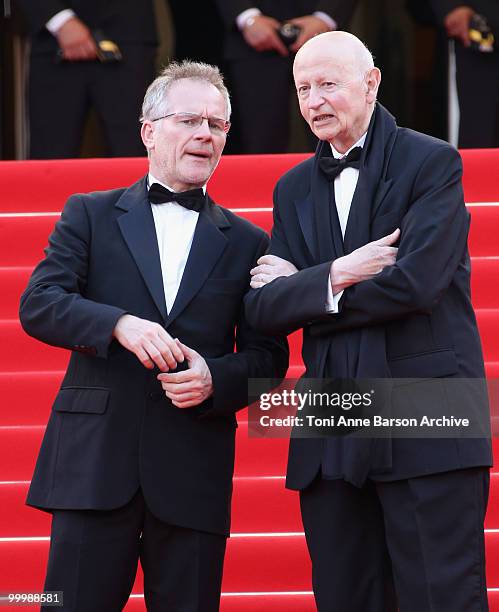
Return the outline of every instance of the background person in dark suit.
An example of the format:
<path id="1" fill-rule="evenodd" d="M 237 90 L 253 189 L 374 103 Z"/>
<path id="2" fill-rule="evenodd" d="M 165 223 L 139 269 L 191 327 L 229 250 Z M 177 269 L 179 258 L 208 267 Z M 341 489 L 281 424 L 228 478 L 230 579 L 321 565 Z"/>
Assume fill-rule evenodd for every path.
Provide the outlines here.
<path id="1" fill-rule="evenodd" d="M 68 201 L 50 239 L 45 259 L 37 266 L 21 299 L 20 318 L 25 331 L 42 341 L 72 350 L 70 362 L 51 414 L 28 495 L 28 504 L 53 512 L 50 554 L 45 590 L 63 590 L 66 611 L 119 612 L 125 605 L 133 584 L 139 557 L 144 571 L 144 591 L 147 610 L 218 611 L 226 538 L 229 533 L 236 419 L 234 413 L 247 404 L 248 377 L 284 377 L 288 363 L 287 342 L 253 331 L 243 315 L 242 299 L 249 287 L 249 271 L 269 245 L 265 232 L 217 205 L 203 191 L 221 156 L 229 126 L 230 102 L 218 69 L 201 63 L 170 64 L 149 88 L 143 103 L 142 138 L 149 155 L 149 174 L 127 189 L 72 196 Z"/>
<path id="2" fill-rule="evenodd" d="M 216 0 L 227 30 L 225 44 L 225 57 L 235 104 L 235 125 L 241 153 L 282 153 L 288 150 L 290 116 L 290 96 L 292 89 L 292 59 L 294 54 L 308 39 L 317 34 L 348 25 L 357 1 L 327 0 L 265 0 L 254 2 L 250 0 Z M 302 28 L 301 33 L 294 44 L 288 49 L 280 39 L 277 31 L 284 22 L 290 22 Z"/>
<path id="3" fill-rule="evenodd" d="M 286 486 L 299 490 L 303 522 L 313 566 L 313 585 L 319 611 L 344 610 L 351 612 L 465 612 L 488 609 L 485 576 L 483 522 L 486 509 L 491 448 L 487 433 L 488 407 L 483 388 L 484 365 L 476 321 L 471 304 L 467 237 L 470 218 L 465 208 L 461 180 L 463 166 L 456 150 L 443 141 L 397 126 L 392 115 L 375 101 L 381 76 L 365 46 L 355 37 L 343 32 L 331 32 L 312 39 L 296 55 L 294 74 L 301 112 L 320 142 L 314 157 L 298 165 L 281 178 L 275 189 L 274 218 L 270 254 L 261 258 L 252 273 L 252 288 L 245 301 L 248 320 L 261 331 L 287 333 L 302 327 L 306 378 L 318 379 L 391 379 L 394 386 L 388 398 L 392 409 L 437 416 L 460 404 L 466 414 L 483 418 L 483 436 L 469 439 L 458 434 L 438 439 L 388 436 L 377 438 L 345 436 L 291 439 Z M 423 379 L 443 377 L 448 395 L 432 395 L 432 382 L 395 387 L 396 379 Z"/>
<path id="4" fill-rule="evenodd" d="M 50 0 L 42 2 L 35 0 L 18 0 L 27 18 L 31 32 L 31 49 L 28 87 L 30 135 L 29 157 L 41 159 L 79 157 L 85 121 L 90 107 L 95 108 L 103 133 L 109 156 L 143 156 L 143 147 L 136 127 L 145 90 L 154 77 L 157 42 L 156 26 L 152 0 Z M 96 30 L 118 45 L 123 57 L 121 61 L 103 63 L 98 60 L 96 44 L 92 34 Z"/>
<path id="5" fill-rule="evenodd" d="M 495 0 L 478 0 L 466 3 L 455 0 L 432 0 L 431 3 L 439 24 L 443 25 L 449 37 L 455 39 L 456 79 L 460 115 L 458 146 L 462 148 L 488 148 L 499 147 L 499 3 Z M 471 19 L 477 13 L 485 17 L 495 37 L 495 43 L 493 52 L 481 52 L 471 47 L 469 33 Z"/>

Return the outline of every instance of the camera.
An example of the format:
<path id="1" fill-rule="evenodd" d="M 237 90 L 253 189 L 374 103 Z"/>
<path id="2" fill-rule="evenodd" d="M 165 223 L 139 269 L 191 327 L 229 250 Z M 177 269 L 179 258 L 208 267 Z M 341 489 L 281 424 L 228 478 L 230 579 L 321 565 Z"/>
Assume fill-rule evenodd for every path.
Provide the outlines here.
<path id="1" fill-rule="evenodd" d="M 297 39 L 301 31 L 300 27 L 292 23 L 287 22 L 282 25 L 278 31 L 278 33 L 283 43 L 288 47 L 292 45 Z"/>

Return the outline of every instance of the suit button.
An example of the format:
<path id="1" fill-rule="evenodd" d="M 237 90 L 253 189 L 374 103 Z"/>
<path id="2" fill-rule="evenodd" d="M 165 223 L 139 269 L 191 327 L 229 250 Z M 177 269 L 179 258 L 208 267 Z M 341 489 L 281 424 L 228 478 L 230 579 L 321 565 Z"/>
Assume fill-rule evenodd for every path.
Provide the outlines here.
<path id="1" fill-rule="evenodd" d="M 159 402 L 162 398 L 164 393 L 159 391 L 149 392 L 149 398 L 154 402 Z"/>

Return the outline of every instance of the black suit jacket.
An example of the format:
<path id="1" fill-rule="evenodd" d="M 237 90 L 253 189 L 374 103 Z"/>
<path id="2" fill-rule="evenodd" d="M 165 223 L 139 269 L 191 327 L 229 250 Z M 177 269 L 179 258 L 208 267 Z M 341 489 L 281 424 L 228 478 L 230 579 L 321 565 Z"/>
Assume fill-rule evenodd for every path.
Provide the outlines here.
<path id="1" fill-rule="evenodd" d="M 157 45 L 157 35 L 154 10 L 152 0 L 45 0 L 41 2 L 34 0 L 17 0 L 27 19 L 31 31 L 33 53 L 54 53 L 57 49 L 57 42 L 54 36 L 46 29 L 45 24 L 57 13 L 68 8 L 72 9 L 81 20 L 92 30 L 97 29 L 101 30 L 112 40 L 121 46 L 129 44 Z"/>
<path id="2" fill-rule="evenodd" d="M 320 366 L 325 337 L 334 354 L 335 339 L 348 341 L 350 335 L 361 334 L 357 371 L 363 377 L 424 378 L 443 377 L 484 378 L 484 367 L 481 346 L 470 298 L 470 262 L 467 246 L 469 216 L 465 208 L 461 181 L 462 165 L 458 152 L 443 141 L 397 126 L 389 113 L 378 104 L 373 125 L 385 126 L 375 147 L 366 142 L 357 186 L 352 203 L 344 240 L 344 253 L 401 228 L 401 239 L 396 263 L 372 279 L 349 287 L 342 296 L 340 314 L 325 315 L 326 294 L 331 261 L 321 261 L 317 253 L 317 225 L 313 214 L 319 197 L 329 206 L 326 179 L 317 169 L 317 156 L 299 164 L 280 179 L 274 191 L 274 222 L 270 252 L 293 262 L 300 271 L 294 275 L 277 279 L 260 289 L 250 291 L 246 298 L 247 318 L 253 326 L 268 333 L 288 333 L 299 328 L 304 329 L 303 356 L 309 378 L 323 376 Z M 380 479 L 391 480 L 492 463 L 489 438 L 432 440 L 421 439 L 392 439 L 390 469 L 370 476 Z M 295 438 L 291 440 L 288 470 L 288 487 L 301 489 L 308 485 L 320 469 L 323 449 L 321 440 Z M 478 407 L 472 391 L 460 398 L 474 410 L 487 410 L 486 402 Z M 320 142 L 317 155 L 329 144 Z M 345 466 L 337 466 L 340 474 Z"/>
<path id="3" fill-rule="evenodd" d="M 227 34 L 225 48 L 225 54 L 228 59 L 257 56 L 262 55 L 250 47 L 245 41 L 237 27 L 236 20 L 237 16 L 249 8 L 258 8 L 263 14 L 274 18 L 281 22 L 294 18 L 312 14 L 316 11 L 321 11 L 327 14 L 337 22 L 339 29 L 345 29 L 349 23 L 357 4 L 357 0 L 348 1 L 344 0 L 260 0 L 253 2 L 249 0 L 216 0 L 221 15 L 227 29 Z"/>
<path id="4" fill-rule="evenodd" d="M 129 188 L 70 197 L 51 237 L 45 259 L 37 266 L 21 299 L 20 320 L 27 333 L 47 343 L 72 350 L 69 365 L 51 413 L 28 496 L 28 503 L 41 508 L 112 509 L 125 504 L 141 486 L 150 510 L 162 520 L 177 525 L 219 533 L 228 533 L 236 426 L 235 412 L 247 404 L 247 380 L 253 377 L 284 377 L 288 363 L 286 342 L 252 330 L 244 318 L 242 301 L 249 285 L 249 271 L 268 246 L 268 238 L 263 231 L 212 202 L 200 213 L 182 282 L 171 313 L 166 310 L 157 239 L 144 178 Z M 203 355 L 213 376 L 214 396 L 193 409 L 178 409 L 167 399 L 157 378 L 158 370 L 147 371 L 133 354 L 111 338 L 117 320 L 124 312 L 162 324 L 169 333 Z"/>

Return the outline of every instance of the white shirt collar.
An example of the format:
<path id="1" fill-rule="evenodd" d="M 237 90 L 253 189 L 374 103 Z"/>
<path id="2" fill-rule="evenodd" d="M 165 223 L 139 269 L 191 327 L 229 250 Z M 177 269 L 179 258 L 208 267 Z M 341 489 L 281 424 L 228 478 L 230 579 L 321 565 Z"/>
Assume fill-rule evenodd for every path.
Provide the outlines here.
<path id="1" fill-rule="evenodd" d="M 171 187 L 159 180 L 150 172 L 148 174 L 147 189 L 149 190 L 150 186 L 154 183 L 157 183 L 168 189 L 174 193 L 175 193 L 175 190 L 171 188 Z M 206 193 L 206 184 L 202 186 L 203 192 L 205 195 Z"/>
<path id="2" fill-rule="evenodd" d="M 362 148 L 364 146 L 367 135 L 367 130 L 360 139 L 348 149 L 345 153 L 341 153 L 336 150 L 334 146 L 330 143 L 330 145 L 333 155 L 336 159 L 339 159 L 344 157 L 348 155 L 348 154 L 352 149 L 356 147 L 360 147 Z"/>

